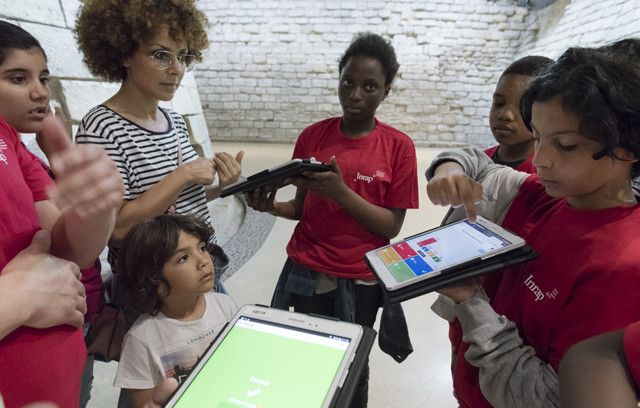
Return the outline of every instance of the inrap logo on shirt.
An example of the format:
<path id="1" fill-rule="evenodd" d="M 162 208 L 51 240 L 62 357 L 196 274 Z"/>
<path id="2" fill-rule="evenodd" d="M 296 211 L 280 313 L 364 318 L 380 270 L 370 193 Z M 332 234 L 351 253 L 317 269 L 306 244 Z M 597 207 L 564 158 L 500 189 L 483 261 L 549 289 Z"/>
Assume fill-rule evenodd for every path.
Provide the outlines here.
<path id="1" fill-rule="evenodd" d="M 533 293 L 535 297 L 535 301 L 537 302 L 546 298 L 551 299 L 555 299 L 558 294 L 558 290 L 554 288 L 550 291 L 543 291 L 533 280 L 533 275 L 530 274 L 524 281 L 525 286 Z"/>
<path id="2" fill-rule="evenodd" d="M 385 176 L 385 173 L 381 171 L 377 170 L 374 175 L 370 176 L 371 175 L 366 175 L 359 172 L 357 172 L 356 177 L 353 181 L 360 181 L 365 182 L 368 184 L 372 182 L 376 177 L 380 178 Z"/>

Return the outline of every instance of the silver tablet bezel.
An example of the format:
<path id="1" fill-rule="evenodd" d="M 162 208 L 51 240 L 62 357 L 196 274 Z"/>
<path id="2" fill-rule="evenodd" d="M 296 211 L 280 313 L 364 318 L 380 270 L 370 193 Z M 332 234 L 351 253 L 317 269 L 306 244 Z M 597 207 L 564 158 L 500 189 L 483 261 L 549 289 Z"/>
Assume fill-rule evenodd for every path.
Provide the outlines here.
<path id="1" fill-rule="evenodd" d="M 343 385 L 363 335 L 363 328 L 356 324 L 333 320 L 256 305 L 245 305 L 238 312 L 203 355 L 188 376 L 179 387 L 166 404 L 165 407 L 172 407 L 178 402 L 200 370 L 204 367 L 209 359 L 237 322 L 242 316 L 293 327 L 351 339 L 321 407 L 322 408 L 329 408 L 335 393 Z"/>
<path id="2" fill-rule="evenodd" d="M 476 255 L 458 263 L 451 265 L 445 269 L 435 272 L 413 278 L 403 282 L 398 282 L 384 262 L 377 254 L 378 251 L 391 246 L 414 239 L 419 236 L 433 233 L 435 231 L 450 228 L 456 224 L 467 221 L 467 219 L 460 220 L 450 224 L 431 229 L 377 249 L 367 252 L 365 256 L 378 277 L 388 291 L 392 291 L 426 280 L 439 276 L 443 271 L 448 271 L 453 269 L 457 266 L 476 260 L 486 259 L 521 247 L 525 245 L 525 241 L 520 237 L 505 229 L 499 225 L 478 215 L 476 222 L 502 238 L 511 242 L 510 246 L 500 248 L 482 255 Z"/>

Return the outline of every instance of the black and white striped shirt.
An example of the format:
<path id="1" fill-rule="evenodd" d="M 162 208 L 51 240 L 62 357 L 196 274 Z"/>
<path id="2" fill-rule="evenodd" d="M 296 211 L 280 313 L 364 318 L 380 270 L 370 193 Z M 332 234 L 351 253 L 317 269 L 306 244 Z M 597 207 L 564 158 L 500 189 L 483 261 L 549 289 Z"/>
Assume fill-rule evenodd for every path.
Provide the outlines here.
<path id="1" fill-rule="evenodd" d="M 103 105 L 99 105 L 90 110 L 81 121 L 76 138 L 76 143 L 101 145 L 116 164 L 125 186 L 124 200 L 134 200 L 176 168 L 178 164 L 178 139 L 181 146 L 183 164 L 198 159 L 198 155 L 190 144 L 186 125 L 182 117 L 177 113 L 167 109 L 159 108 L 169 123 L 168 131 L 154 132 L 141 127 Z M 176 213 L 194 215 L 210 225 L 211 221 L 207 205 L 205 191 L 203 185 L 187 185 L 177 198 Z"/>

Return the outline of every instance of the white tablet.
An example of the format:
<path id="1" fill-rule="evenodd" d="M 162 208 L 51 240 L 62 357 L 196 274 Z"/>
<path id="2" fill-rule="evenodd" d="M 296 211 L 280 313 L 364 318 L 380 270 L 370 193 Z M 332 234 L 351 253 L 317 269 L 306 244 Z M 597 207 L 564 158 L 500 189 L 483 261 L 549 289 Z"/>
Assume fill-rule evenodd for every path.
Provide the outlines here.
<path id="1" fill-rule="evenodd" d="M 312 407 L 322 408 L 329 407 L 333 398 L 345 379 L 363 333 L 362 327 L 354 324 L 254 305 L 245 305 L 213 343 L 167 403 L 167 407 L 195 408 L 204 407 L 226 408 L 267 407 L 289 408 Z"/>
<path id="2" fill-rule="evenodd" d="M 521 247 L 525 245 L 525 241 L 521 238 L 498 225 L 478 215 L 476 223 L 465 220 L 456 222 L 418 234 L 396 243 L 366 253 L 366 259 L 373 271 L 389 292 L 445 273 L 449 273 L 475 262 L 479 263 L 483 260 Z"/>

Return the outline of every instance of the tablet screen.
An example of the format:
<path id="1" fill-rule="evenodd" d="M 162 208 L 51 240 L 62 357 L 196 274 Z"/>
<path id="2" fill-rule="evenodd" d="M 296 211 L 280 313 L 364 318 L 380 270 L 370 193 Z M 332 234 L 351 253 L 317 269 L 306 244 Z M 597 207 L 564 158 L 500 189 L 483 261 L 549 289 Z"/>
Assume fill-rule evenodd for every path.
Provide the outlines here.
<path id="1" fill-rule="evenodd" d="M 513 244 L 482 225 L 466 220 L 462 222 L 451 224 L 445 227 L 428 232 L 380 249 L 376 253 L 391 273 L 398 283 L 406 282 L 418 276 L 439 274 L 442 270 L 482 256 Z"/>
<path id="2" fill-rule="evenodd" d="M 188 386 L 174 407 L 250 408 L 273 407 L 283 408 L 321 407 L 328 393 L 352 339 L 266 321 L 246 316 L 241 316 Z"/>

